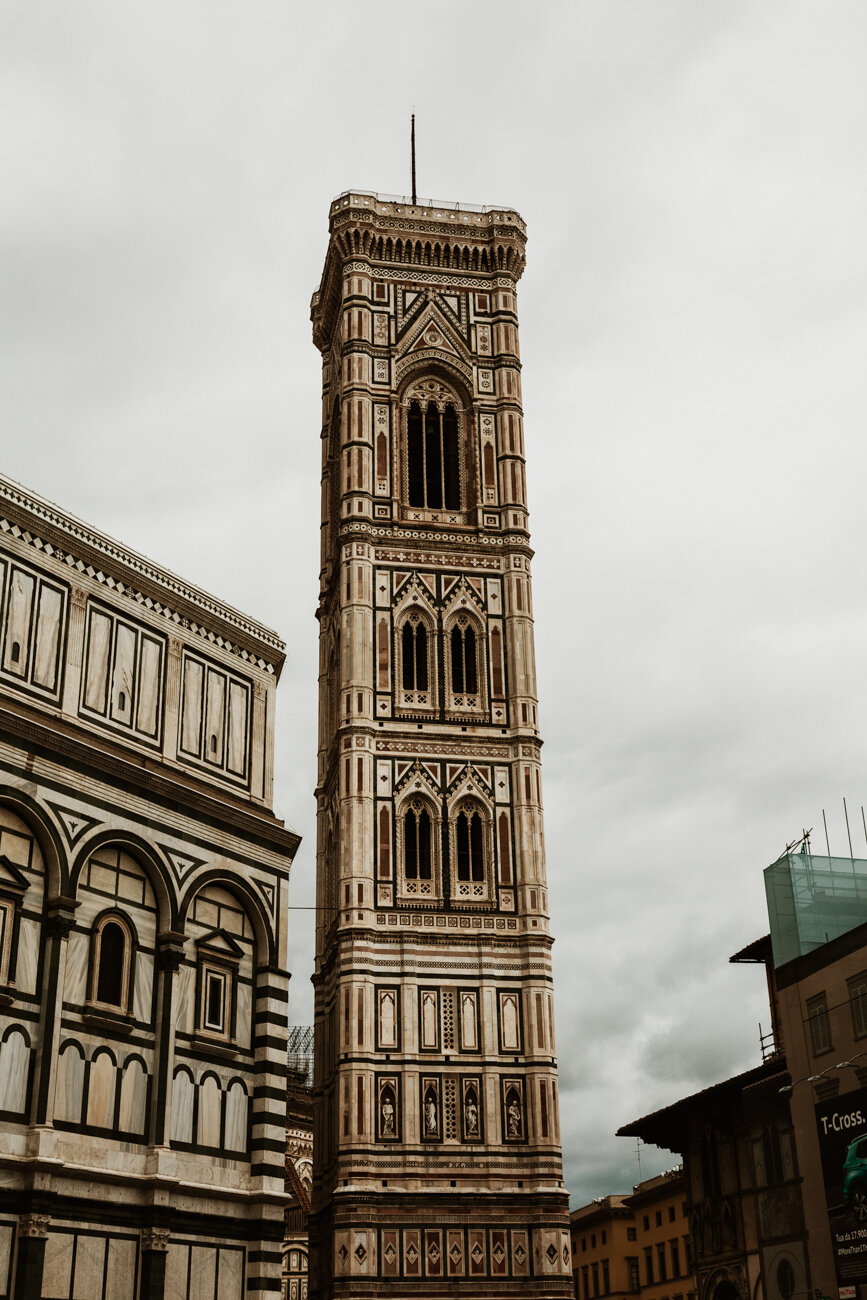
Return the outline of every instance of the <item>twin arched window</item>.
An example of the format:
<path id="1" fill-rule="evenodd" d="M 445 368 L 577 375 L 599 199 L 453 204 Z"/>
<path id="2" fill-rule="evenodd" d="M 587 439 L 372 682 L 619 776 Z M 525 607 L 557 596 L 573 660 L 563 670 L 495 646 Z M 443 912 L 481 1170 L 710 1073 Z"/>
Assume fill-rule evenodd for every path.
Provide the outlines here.
<path id="1" fill-rule="evenodd" d="M 442 637 L 447 648 L 446 663 L 447 708 L 468 708 L 476 711 L 484 707 L 483 690 L 484 675 L 479 662 L 480 638 L 472 619 L 462 613 Z M 436 657 L 432 653 L 437 640 L 419 611 L 414 608 L 409 611 L 399 631 L 400 664 L 398 678 L 403 695 L 401 703 L 405 705 L 422 705 L 429 709 L 437 704 L 436 691 L 432 689 Z"/>
<path id="2" fill-rule="evenodd" d="M 458 420 L 455 406 L 450 402 L 441 407 L 435 401 L 429 401 L 424 408 L 417 399 L 410 404 L 407 420 L 407 461 L 409 506 L 434 510 L 460 510 L 460 486 Z"/>
<path id="3" fill-rule="evenodd" d="M 399 860 L 402 879 L 398 890 L 406 897 L 430 900 L 441 891 L 439 865 L 439 821 L 433 816 L 426 798 L 415 797 L 408 802 L 399 821 Z M 485 902 L 489 896 L 489 871 L 491 851 L 481 810 L 474 802 L 468 801 L 461 805 L 451 824 L 449 837 L 453 896 L 460 901 Z"/>

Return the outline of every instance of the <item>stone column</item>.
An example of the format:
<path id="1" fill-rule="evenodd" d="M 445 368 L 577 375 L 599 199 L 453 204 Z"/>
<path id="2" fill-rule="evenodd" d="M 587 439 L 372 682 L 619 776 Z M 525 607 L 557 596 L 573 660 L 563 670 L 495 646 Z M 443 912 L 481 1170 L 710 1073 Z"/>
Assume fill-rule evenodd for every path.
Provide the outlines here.
<path id="1" fill-rule="evenodd" d="M 18 1230 L 17 1257 L 15 1277 L 14 1295 L 24 1297 L 39 1297 L 44 1293 L 42 1288 L 45 1252 L 50 1218 L 47 1214 L 29 1213 L 20 1215 Z"/>
<path id="2" fill-rule="evenodd" d="M 75 899 L 56 897 L 47 901 L 47 915 L 44 931 L 47 948 L 40 1014 L 40 1029 L 37 1045 L 31 1108 L 31 1124 L 38 1126 L 51 1124 L 53 1119 L 56 1064 L 59 1042 L 68 937 L 74 924 L 74 912 L 79 904 Z"/>
<path id="3" fill-rule="evenodd" d="M 148 1142 L 150 1147 L 167 1147 L 170 1141 L 174 1044 L 174 1007 L 175 977 L 183 961 L 184 935 L 178 932 L 167 931 L 157 936 L 157 969 L 160 982 L 156 1029 L 156 1053 L 153 1095 L 148 1132 Z"/>
<path id="4" fill-rule="evenodd" d="M 141 1279 L 139 1295 L 140 1300 L 164 1300 L 167 1250 L 171 1231 L 163 1227 L 150 1227 L 141 1229 Z"/>

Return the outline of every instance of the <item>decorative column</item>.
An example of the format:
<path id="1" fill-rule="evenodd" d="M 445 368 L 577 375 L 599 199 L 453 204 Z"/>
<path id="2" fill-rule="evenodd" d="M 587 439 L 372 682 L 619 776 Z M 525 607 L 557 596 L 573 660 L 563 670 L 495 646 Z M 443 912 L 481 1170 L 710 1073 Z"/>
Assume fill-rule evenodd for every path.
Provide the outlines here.
<path id="1" fill-rule="evenodd" d="M 31 1110 L 31 1125 L 52 1125 L 56 1076 L 55 1064 L 58 1052 L 68 938 L 74 923 L 74 913 L 79 901 L 70 898 L 56 897 L 46 902 L 47 917 L 44 927 L 45 941 L 48 947 L 45 963 L 40 1014 L 40 1030 L 37 1043 Z"/>
<path id="2" fill-rule="evenodd" d="M 164 1300 L 167 1250 L 171 1233 L 169 1229 L 161 1226 L 153 1226 L 141 1229 L 141 1281 L 139 1293 L 140 1300 Z"/>
<path id="3" fill-rule="evenodd" d="M 50 1220 L 50 1215 L 39 1213 L 28 1213 L 20 1215 L 18 1230 L 17 1257 L 14 1291 L 16 1297 L 39 1297 L 43 1294 L 42 1287 L 45 1252 Z"/>
<path id="4" fill-rule="evenodd" d="M 175 977 L 183 961 L 185 936 L 181 933 L 168 931 L 157 936 L 157 967 L 160 983 L 156 1029 L 156 1043 L 155 1084 L 149 1126 L 148 1141 L 150 1147 L 166 1147 L 170 1142 L 174 1045 L 174 1001 Z"/>

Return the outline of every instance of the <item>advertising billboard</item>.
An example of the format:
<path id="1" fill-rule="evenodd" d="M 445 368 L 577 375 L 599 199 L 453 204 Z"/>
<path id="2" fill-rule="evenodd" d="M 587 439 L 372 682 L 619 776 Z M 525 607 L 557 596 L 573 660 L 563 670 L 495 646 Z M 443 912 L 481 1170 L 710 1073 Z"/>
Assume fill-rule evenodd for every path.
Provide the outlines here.
<path id="1" fill-rule="evenodd" d="M 837 1276 L 842 1291 L 867 1280 L 867 1089 L 860 1089 L 820 1103 L 815 1106 L 817 1130 L 822 1163 L 824 1188 Z"/>

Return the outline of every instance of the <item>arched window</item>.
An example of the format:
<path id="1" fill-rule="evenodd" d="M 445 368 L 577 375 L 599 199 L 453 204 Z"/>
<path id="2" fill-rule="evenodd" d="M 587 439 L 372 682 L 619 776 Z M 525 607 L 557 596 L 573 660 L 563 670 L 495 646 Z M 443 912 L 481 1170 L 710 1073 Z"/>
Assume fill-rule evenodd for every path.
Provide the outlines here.
<path id="1" fill-rule="evenodd" d="M 428 810 L 419 802 L 414 802 L 406 813 L 404 821 L 404 873 L 407 881 L 430 881 L 432 877 L 431 844 L 431 820 Z"/>
<path id="2" fill-rule="evenodd" d="M 452 690 L 455 695 L 476 695 L 478 688 L 477 649 L 476 633 L 470 621 L 463 616 L 453 625 L 450 637 Z"/>
<path id="3" fill-rule="evenodd" d="M 100 934 L 99 946 L 97 989 L 96 1000 L 121 1007 L 122 995 L 126 947 L 126 937 L 120 925 L 115 922 L 110 921 L 103 926 Z"/>
<path id="4" fill-rule="evenodd" d="M 485 878 L 482 821 L 478 812 L 471 807 L 465 807 L 458 814 L 456 823 L 457 877 L 460 882 L 482 882 Z"/>
<path id="5" fill-rule="evenodd" d="M 91 991 L 91 1001 L 125 1014 L 129 1008 L 130 994 L 130 975 L 132 952 L 132 933 L 127 923 L 118 914 L 108 914 L 98 922 L 93 935 Z"/>
<path id="6" fill-rule="evenodd" d="M 404 691 L 427 691 L 429 678 L 428 666 L 428 638 L 426 626 L 419 616 L 411 615 L 404 624 L 401 634 L 402 642 L 402 682 Z"/>
<path id="7" fill-rule="evenodd" d="M 429 903 L 440 896 L 439 841 L 441 823 L 430 800 L 425 797 L 413 795 L 400 806 L 395 823 L 397 833 L 396 858 L 396 887 L 398 896 L 408 903 L 417 902 Z"/>
<path id="8" fill-rule="evenodd" d="M 432 510 L 460 510 L 459 431 L 457 410 L 452 402 L 445 402 L 413 400 L 410 404 L 407 419 L 407 485 L 409 506 Z"/>

